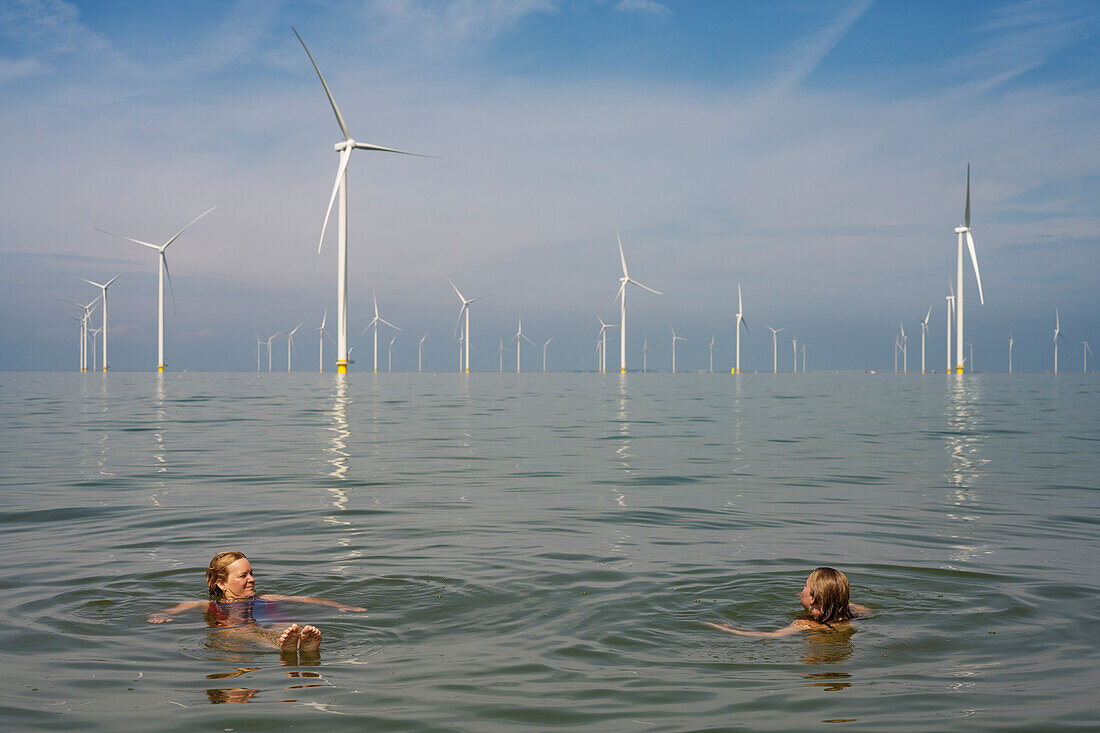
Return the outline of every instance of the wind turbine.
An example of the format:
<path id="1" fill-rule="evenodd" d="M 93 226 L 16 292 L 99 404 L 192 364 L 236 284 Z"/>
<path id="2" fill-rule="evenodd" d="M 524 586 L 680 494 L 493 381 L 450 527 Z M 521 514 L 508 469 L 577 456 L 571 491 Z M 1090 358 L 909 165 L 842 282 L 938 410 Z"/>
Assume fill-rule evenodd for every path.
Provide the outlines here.
<path id="1" fill-rule="evenodd" d="M 79 347 L 78 351 L 79 355 L 79 368 L 82 373 L 84 369 L 84 325 L 82 319 L 67 313 L 64 316 L 78 322 L 80 325 L 79 338 Z"/>
<path id="2" fill-rule="evenodd" d="M 332 339 L 331 335 L 328 334 L 325 328 L 327 320 L 327 307 L 325 308 L 321 325 L 316 330 L 319 334 L 319 372 L 323 374 L 324 350 L 323 352 L 324 339 L 326 336 Z"/>
<path id="3" fill-rule="evenodd" d="M 150 248 L 158 252 L 159 258 L 158 305 L 158 372 L 163 372 L 166 366 L 164 350 L 164 285 L 166 274 L 171 285 L 170 275 L 166 261 L 166 250 L 181 234 L 198 221 L 214 210 L 217 207 L 211 207 L 198 216 L 176 233 L 162 245 L 157 245 L 117 234 L 96 228 L 100 232 L 126 240 L 136 244 Z"/>
<path id="4" fill-rule="evenodd" d="M 599 373 L 606 373 L 606 330 L 610 328 L 614 328 L 616 324 L 610 324 L 603 322 L 601 317 L 597 315 L 597 318 L 600 323 L 600 329 L 598 337 L 600 348 L 600 354 Z"/>
<path id="5" fill-rule="evenodd" d="M 553 337 L 551 337 L 545 341 L 543 345 L 542 364 L 542 371 L 546 373 L 547 349 L 549 344 L 552 340 Z"/>
<path id="6" fill-rule="evenodd" d="M 1083 365 L 1083 374 L 1087 374 L 1087 360 L 1088 356 L 1092 353 L 1088 342 L 1086 341 L 1079 342 L 1083 345 L 1083 356 L 1084 360 Z"/>
<path id="7" fill-rule="evenodd" d="M 741 372 L 740 365 L 740 328 L 743 326 L 747 334 L 750 332 L 746 322 L 743 317 L 743 312 L 740 282 L 738 284 L 738 312 L 733 314 L 736 320 L 735 327 L 736 342 L 735 353 L 735 362 L 732 374 L 738 374 Z"/>
<path id="8" fill-rule="evenodd" d="M 423 346 L 428 336 L 429 332 L 426 331 L 419 341 L 418 346 L 418 372 L 422 372 L 422 352 Z"/>
<path id="9" fill-rule="evenodd" d="M 964 274 L 963 251 L 964 234 L 973 267 L 979 293 L 980 303 L 984 306 L 984 298 L 976 256 L 974 243 L 970 227 L 970 167 L 968 163 L 967 170 L 967 189 L 964 225 L 955 228 L 958 238 L 957 275 L 957 291 L 955 304 L 957 323 L 956 331 L 957 359 L 956 372 L 963 373 L 962 352 L 964 341 Z"/>
<path id="10" fill-rule="evenodd" d="M 468 374 L 470 370 L 469 361 L 469 350 L 470 346 L 469 333 L 469 305 L 480 299 L 480 297 L 468 299 L 464 297 L 455 284 L 448 278 L 449 282 L 462 302 L 456 323 L 455 330 L 456 336 L 459 330 L 459 326 L 462 322 L 463 314 L 465 314 L 465 324 L 462 339 L 465 343 L 465 372 Z M 462 371 L 462 360 L 460 357 L 460 371 Z"/>
<path id="11" fill-rule="evenodd" d="M 647 337 L 644 337 L 643 344 L 643 373 L 647 373 L 647 358 L 648 350 Z"/>
<path id="12" fill-rule="evenodd" d="M 388 349 L 387 372 L 392 371 L 392 348 L 397 336 L 395 332 L 388 345 Z"/>
<path id="13" fill-rule="evenodd" d="M 898 370 L 897 365 L 898 355 L 901 347 L 900 343 L 899 336 L 895 335 L 894 356 L 894 368 L 893 370 L 896 375 Z"/>
<path id="14" fill-rule="evenodd" d="M 626 373 L 626 363 L 625 359 L 626 347 L 626 312 L 625 297 L 627 284 L 632 284 L 657 295 L 662 295 L 662 293 L 640 283 L 629 277 L 620 237 L 616 231 L 618 241 L 622 271 L 620 279 L 620 287 L 616 296 L 620 303 L 620 363 L 621 373 Z"/>
<path id="15" fill-rule="evenodd" d="M 973 360 L 973 346 L 972 342 L 966 342 L 969 350 L 969 368 L 972 373 L 974 371 Z"/>
<path id="16" fill-rule="evenodd" d="M 928 322 L 929 322 L 932 307 L 931 304 L 924 320 L 920 322 L 921 326 L 921 374 L 925 374 L 925 349 L 926 337 L 929 332 Z"/>
<path id="17" fill-rule="evenodd" d="M 109 280 L 105 283 L 100 283 L 89 280 L 85 278 L 77 278 L 84 282 L 97 287 L 101 288 L 101 297 L 103 305 L 102 316 L 103 362 L 103 371 L 106 372 L 108 368 L 108 360 L 107 356 L 108 352 L 107 339 L 108 332 L 107 315 L 107 291 L 110 285 L 112 284 L 123 274 L 131 268 L 127 267 L 117 275 Z"/>
<path id="18" fill-rule="evenodd" d="M 501 374 L 503 371 L 503 355 L 504 351 L 511 350 L 506 348 L 503 344 L 503 339 L 499 337 L 499 347 L 498 351 L 499 363 L 499 370 Z"/>
<path id="19" fill-rule="evenodd" d="M 807 348 L 811 348 L 811 345 L 803 344 L 800 349 L 802 357 L 802 372 L 805 373 L 806 371 L 805 358 L 806 360 L 805 353 Z"/>
<path id="20" fill-rule="evenodd" d="M 672 373 L 676 374 L 676 341 L 687 341 L 687 339 L 683 337 L 678 337 L 675 333 L 674 328 L 670 325 L 670 329 L 672 333 Z"/>
<path id="21" fill-rule="evenodd" d="M 81 325 L 80 371 L 83 372 L 88 372 L 87 361 L 88 322 L 97 302 L 100 296 L 85 304 L 77 303 L 77 302 L 61 298 L 54 299 L 77 306 L 83 310 L 83 315 L 80 319 Z"/>
<path id="22" fill-rule="evenodd" d="M 401 329 L 385 320 L 380 317 L 377 303 L 376 294 L 372 293 L 372 297 L 374 306 L 374 317 L 363 330 L 363 334 L 373 327 L 374 331 L 373 340 L 373 370 L 376 374 L 378 370 L 377 362 L 378 350 L 378 334 L 379 324 L 384 324 L 392 328 L 396 331 L 401 331 Z"/>
<path id="23" fill-rule="evenodd" d="M 311 62 L 322 84 L 344 138 L 333 146 L 341 155 L 334 185 L 322 227 L 318 250 L 320 254 L 327 225 L 338 192 L 340 199 L 338 214 L 338 277 L 337 296 L 338 303 L 337 348 L 337 373 L 346 373 L 349 361 L 347 337 L 347 312 L 348 308 L 347 287 L 347 167 L 353 150 L 358 149 L 394 153 L 419 157 L 433 157 L 356 141 L 351 136 L 331 92 L 310 52 L 299 34 L 292 28 Z"/>
<path id="24" fill-rule="evenodd" d="M 532 345 L 536 345 L 522 332 L 522 317 L 519 316 L 517 332 L 512 338 L 517 344 L 516 355 L 517 353 L 516 371 L 520 374 L 520 365 L 521 343 L 524 339 L 525 340 Z"/>
<path id="25" fill-rule="evenodd" d="M 268 363 L 269 369 L 269 374 L 272 370 L 272 351 L 271 347 L 273 339 L 278 336 L 283 334 L 281 332 L 277 332 L 269 336 L 267 340 Z"/>
<path id="26" fill-rule="evenodd" d="M 946 374 L 952 374 L 952 325 L 954 317 L 954 304 L 955 300 L 953 287 L 948 279 L 949 291 L 949 295 L 945 296 L 947 317 L 946 334 L 946 347 L 947 359 Z"/>
<path id="27" fill-rule="evenodd" d="M 713 353 L 715 342 L 715 336 L 712 332 L 712 337 L 709 344 L 709 362 L 708 373 L 713 373 Z"/>
<path id="28" fill-rule="evenodd" d="M 1060 327 L 1060 322 L 1058 310 L 1056 307 L 1056 325 L 1054 331 L 1053 341 L 1054 345 L 1054 374 L 1058 374 L 1058 340 L 1060 337 L 1064 343 L 1066 341 L 1065 337 L 1061 334 Z"/>
<path id="29" fill-rule="evenodd" d="M 95 337 L 99 334 L 102 329 L 90 329 L 89 331 L 92 348 L 91 370 L 95 371 L 97 362 L 96 343 Z"/>
<path id="30" fill-rule="evenodd" d="M 907 374 L 907 336 L 903 324 L 899 324 L 901 340 L 900 344 L 903 358 L 903 374 Z"/>
<path id="31" fill-rule="evenodd" d="M 1009 347 L 1008 372 L 1010 374 L 1012 374 L 1012 356 L 1014 341 L 1013 335 L 1010 330 Z"/>
<path id="32" fill-rule="evenodd" d="M 261 346 L 263 343 L 264 339 L 261 335 L 257 333 L 256 336 L 257 342 L 256 347 L 257 369 L 257 373 L 259 374 L 261 370 L 261 364 L 260 360 Z"/>
<path id="33" fill-rule="evenodd" d="M 798 374 L 798 342 L 797 338 L 792 338 L 793 355 L 794 359 L 793 368 L 793 373 Z"/>
<path id="34" fill-rule="evenodd" d="M 773 336 L 773 373 L 778 375 L 777 343 L 777 334 L 786 328 L 786 327 L 778 329 L 773 328 L 769 325 L 765 324 L 768 329 L 772 332 Z"/>
<path id="35" fill-rule="evenodd" d="M 303 324 L 300 322 L 292 331 L 288 333 L 288 373 L 292 372 L 291 371 L 291 354 L 293 343 L 293 336 L 301 326 Z"/>

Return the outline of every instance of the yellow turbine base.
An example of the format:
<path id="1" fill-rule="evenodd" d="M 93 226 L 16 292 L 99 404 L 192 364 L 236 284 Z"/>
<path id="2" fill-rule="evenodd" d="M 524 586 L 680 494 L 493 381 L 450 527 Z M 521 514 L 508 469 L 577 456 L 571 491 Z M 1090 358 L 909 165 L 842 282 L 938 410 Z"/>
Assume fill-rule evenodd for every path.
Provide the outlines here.
<path id="1" fill-rule="evenodd" d="M 165 370 L 165 366 L 163 365 L 158 365 L 158 372 L 164 372 Z"/>
<path id="2" fill-rule="evenodd" d="M 959 374 L 963 374 L 964 372 L 964 367 L 961 365 L 957 365 L 956 369 L 956 373 Z"/>
<path id="3" fill-rule="evenodd" d="M 104 374 L 105 373 L 107 372 L 107 368 L 105 366 L 103 369 Z"/>
<path id="4" fill-rule="evenodd" d="M 347 362 L 337 362 L 337 374 L 346 374 L 348 371 Z"/>
<path id="5" fill-rule="evenodd" d="M 626 369 L 627 368 L 623 367 L 621 369 L 621 374 L 625 374 L 626 373 Z"/>

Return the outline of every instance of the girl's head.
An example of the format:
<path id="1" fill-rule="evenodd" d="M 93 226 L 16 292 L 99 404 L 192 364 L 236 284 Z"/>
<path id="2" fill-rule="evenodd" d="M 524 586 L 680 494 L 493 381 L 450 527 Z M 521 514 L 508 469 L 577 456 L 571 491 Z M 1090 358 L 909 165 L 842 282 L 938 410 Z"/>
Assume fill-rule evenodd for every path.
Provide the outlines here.
<path id="1" fill-rule="evenodd" d="M 247 597 L 251 597 L 254 593 L 254 578 L 252 577 L 251 566 L 243 553 L 238 551 L 225 551 L 215 555 L 211 561 L 206 574 L 207 583 L 210 596 L 219 600 L 225 599 L 232 600 Z"/>
<path id="2" fill-rule="evenodd" d="M 850 588 L 848 578 L 840 571 L 827 567 L 819 567 L 810 574 L 800 595 L 801 604 L 809 612 L 813 620 L 824 623 L 851 619 L 850 605 Z"/>

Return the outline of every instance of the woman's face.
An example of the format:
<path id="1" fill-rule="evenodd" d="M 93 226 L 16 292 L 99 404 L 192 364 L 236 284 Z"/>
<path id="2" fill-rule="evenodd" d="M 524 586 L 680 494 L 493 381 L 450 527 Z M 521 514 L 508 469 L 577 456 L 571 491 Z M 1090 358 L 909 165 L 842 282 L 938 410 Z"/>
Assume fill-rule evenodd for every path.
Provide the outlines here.
<path id="1" fill-rule="evenodd" d="M 814 599 L 811 591 L 809 587 L 809 581 L 808 578 L 800 594 L 800 602 L 803 608 L 808 611 L 812 610 Z"/>
<path id="2" fill-rule="evenodd" d="M 234 601 L 254 597 L 254 590 L 255 580 L 253 576 L 251 566 L 247 558 L 240 558 L 228 566 L 226 579 L 217 583 L 223 594 L 223 601 Z"/>

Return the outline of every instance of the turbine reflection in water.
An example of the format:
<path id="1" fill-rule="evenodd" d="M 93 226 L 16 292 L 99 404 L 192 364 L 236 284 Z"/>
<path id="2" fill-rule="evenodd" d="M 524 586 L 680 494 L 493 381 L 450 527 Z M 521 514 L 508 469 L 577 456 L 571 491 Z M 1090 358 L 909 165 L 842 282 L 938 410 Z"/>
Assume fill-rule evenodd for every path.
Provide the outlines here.
<path id="1" fill-rule="evenodd" d="M 945 447 L 948 455 L 947 485 L 952 488 L 947 497 L 948 519 L 970 524 L 982 518 L 976 513 L 980 498 L 974 487 L 985 474 L 982 469 L 989 461 L 981 456 L 980 452 L 986 438 L 978 433 L 979 427 L 976 406 L 981 397 L 981 387 L 980 378 L 973 375 L 958 375 L 949 381 L 946 409 L 947 434 Z M 989 544 L 954 544 L 948 559 L 953 563 L 965 563 L 971 561 L 976 554 L 990 554 Z M 948 538 L 957 542 L 965 537 L 951 534 Z M 966 529 L 968 536 L 973 530 Z"/>

